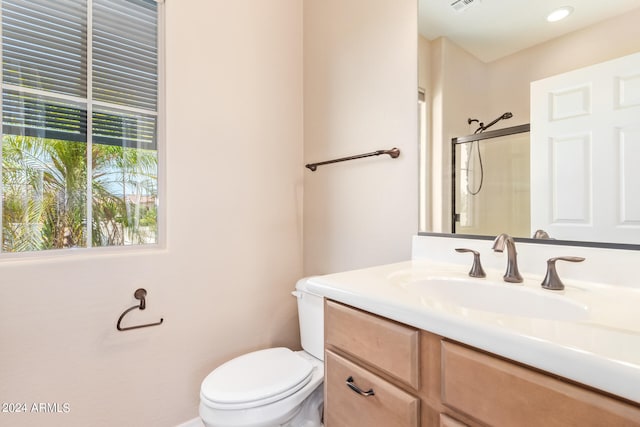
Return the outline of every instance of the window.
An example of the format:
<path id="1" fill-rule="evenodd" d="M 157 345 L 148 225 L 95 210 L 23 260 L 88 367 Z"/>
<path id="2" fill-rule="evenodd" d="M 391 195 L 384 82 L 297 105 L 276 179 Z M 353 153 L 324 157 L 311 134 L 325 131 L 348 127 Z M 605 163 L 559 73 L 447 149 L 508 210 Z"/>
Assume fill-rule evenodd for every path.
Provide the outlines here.
<path id="1" fill-rule="evenodd" d="M 158 186 L 158 3 L 154 0 L 2 0 L 2 95 L 1 100 L 2 122 L 2 252 L 22 252 L 61 248 L 136 245 L 156 243 L 158 239 L 157 218 Z"/>

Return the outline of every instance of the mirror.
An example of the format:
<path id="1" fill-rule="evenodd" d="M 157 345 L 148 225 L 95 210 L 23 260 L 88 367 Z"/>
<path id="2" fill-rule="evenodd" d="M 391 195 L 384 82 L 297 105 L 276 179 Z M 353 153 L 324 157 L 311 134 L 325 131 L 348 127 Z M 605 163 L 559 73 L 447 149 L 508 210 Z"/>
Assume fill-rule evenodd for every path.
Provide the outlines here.
<path id="1" fill-rule="evenodd" d="M 536 211 L 545 197 L 552 199 L 555 187 L 537 185 L 549 176 L 562 181 L 568 194 L 587 194 L 591 198 L 584 210 L 593 216 L 593 209 L 612 210 L 612 205 L 597 198 L 590 192 L 592 187 L 609 185 L 606 179 L 600 180 L 584 173 L 585 165 L 606 169 L 596 162 L 602 158 L 591 149 L 590 143 L 599 139 L 592 135 L 586 145 L 572 139 L 557 145 L 564 154 L 562 168 L 545 161 L 532 149 L 548 139 L 532 117 L 531 84 L 640 52 L 640 0 L 620 0 L 604 2 L 570 0 L 560 3 L 553 1 L 532 2 L 523 0 L 419 0 L 419 100 L 421 157 L 420 162 L 420 233 L 436 233 L 486 237 L 495 235 L 495 224 L 511 224 L 500 216 L 505 212 L 520 219 L 530 218 L 527 224 L 500 230 L 521 238 L 532 238 L 537 228 L 548 228 L 552 242 L 640 249 L 640 238 L 629 237 L 628 229 L 640 233 L 640 218 L 632 217 L 614 233 L 586 233 L 591 217 L 576 226 L 556 227 L 555 222 L 541 222 Z M 640 212 L 640 173 L 624 171 L 624 156 L 640 160 L 640 131 L 627 134 L 627 151 L 603 172 L 604 176 L 627 176 L 627 210 L 634 209 L 633 214 Z M 475 142 L 474 134 L 483 136 L 509 128 L 521 128 L 530 124 L 532 132 L 518 135 L 511 141 L 489 138 Z M 574 12 L 561 22 L 547 22 L 546 17 L 555 7 L 569 4 Z M 477 215 L 477 206 L 482 206 L 485 217 L 493 219 L 493 228 L 465 226 Z M 513 175 L 530 169 L 534 187 L 523 192 L 523 185 L 513 185 Z M 500 189 L 492 195 L 488 184 L 476 195 L 481 167 L 486 178 L 495 180 Z M 628 85 L 640 94 L 640 69 L 633 68 Z M 635 113 L 634 123 L 640 130 L 640 115 Z M 604 186 L 600 193 L 619 191 Z M 469 143 L 456 145 L 452 141 L 466 139 Z M 591 97 L 588 101 L 597 106 L 599 98 Z M 510 169 L 511 173 L 494 173 L 500 169 Z M 620 143 L 606 137 L 610 146 Z M 560 208 L 551 205 L 554 217 Z M 565 99 L 576 99 L 572 91 Z M 491 129 L 477 131 L 490 123 Z M 516 158 L 526 162 L 515 166 Z M 462 187 L 466 195 L 455 194 Z M 467 206 L 468 211 L 459 211 L 461 205 Z M 581 151 L 573 148 L 590 147 Z"/>

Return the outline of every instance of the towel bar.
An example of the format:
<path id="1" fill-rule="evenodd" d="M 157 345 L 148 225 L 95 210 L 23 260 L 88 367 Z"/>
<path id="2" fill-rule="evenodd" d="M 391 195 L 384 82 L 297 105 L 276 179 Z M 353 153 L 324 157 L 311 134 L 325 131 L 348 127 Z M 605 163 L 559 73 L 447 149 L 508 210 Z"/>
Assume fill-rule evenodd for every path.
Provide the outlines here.
<path id="1" fill-rule="evenodd" d="M 351 156 L 315 163 L 311 163 L 304 166 L 312 171 L 316 170 L 318 166 L 334 163 L 358 159 L 366 157 L 377 156 L 387 154 L 392 158 L 397 158 L 400 154 L 400 150 L 395 147 L 389 150 L 378 150 L 374 152 Z"/>

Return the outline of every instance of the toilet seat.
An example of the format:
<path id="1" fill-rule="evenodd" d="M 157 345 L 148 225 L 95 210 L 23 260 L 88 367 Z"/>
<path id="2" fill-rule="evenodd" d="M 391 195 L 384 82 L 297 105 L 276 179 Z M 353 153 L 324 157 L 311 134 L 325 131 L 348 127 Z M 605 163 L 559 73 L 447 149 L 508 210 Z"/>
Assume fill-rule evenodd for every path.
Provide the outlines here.
<path id="1" fill-rule="evenodd" d="M 211 408 L 232 410 L 237 409 L 247 409 L 269 404 L 288 397 L 302 388 L 311 380 L 313 369 L 311 362 L 299 356 L 288 348 L 271 348 L 246 354 L 231 360 L 222 365 L 209 374 L 202 383 L 201 392 L 201 397 L 205 404 Z"/>

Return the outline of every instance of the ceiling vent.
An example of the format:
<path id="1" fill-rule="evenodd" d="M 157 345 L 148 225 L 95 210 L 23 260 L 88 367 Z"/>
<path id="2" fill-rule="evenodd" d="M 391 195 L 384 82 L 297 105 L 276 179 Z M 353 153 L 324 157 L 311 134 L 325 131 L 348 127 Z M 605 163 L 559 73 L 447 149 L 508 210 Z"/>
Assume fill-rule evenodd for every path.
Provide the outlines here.
<path id="1" fill-rule="evenodd" d="M 466 10 L 472 6 L 480 2 L 480 0 L 447 0 L 450 2 L 450 6 L 452 7 L 455 12 L 462 12 Z"/>

